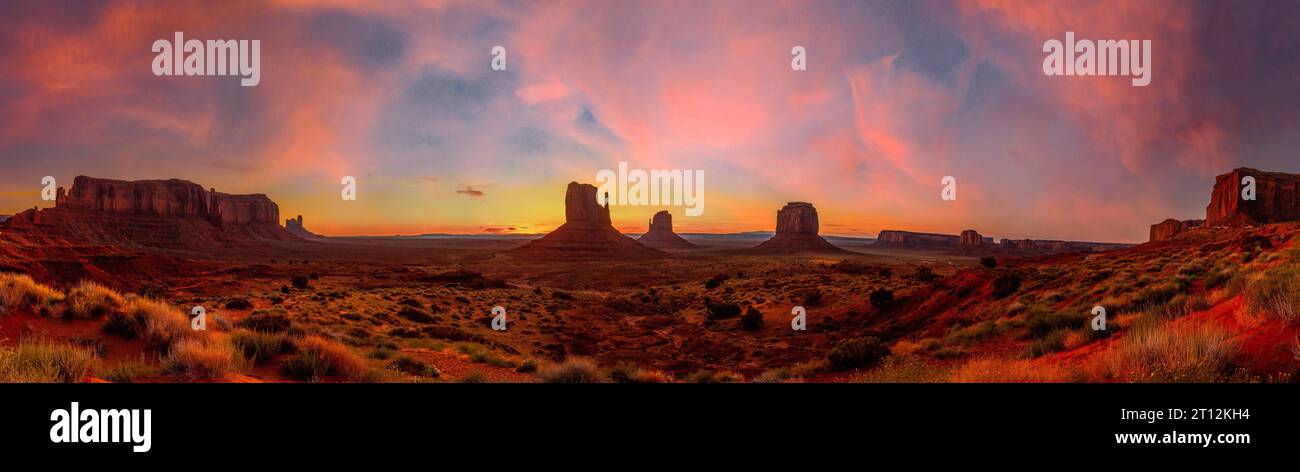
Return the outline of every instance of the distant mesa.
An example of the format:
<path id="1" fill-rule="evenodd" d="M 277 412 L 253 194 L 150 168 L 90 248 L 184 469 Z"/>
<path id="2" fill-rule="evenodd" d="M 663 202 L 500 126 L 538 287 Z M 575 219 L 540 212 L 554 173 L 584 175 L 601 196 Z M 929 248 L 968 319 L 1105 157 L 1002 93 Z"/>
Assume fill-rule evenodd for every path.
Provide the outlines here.
<path id="1" fill-rule="evenodd" d="M 811 203 L 803 202 L 789 202 L 777 212 L 777 218 L 776 231 L 773 237 L 757 246 L 757 249 L 780 251 L 821 251 L 842 252 L 846 251 L 831 244 L 819 235 L 819 219 L 817 211 Z"/>
<path id="2" fill-rule="evenodd" d="M 0 223 L 2 223 L 6 221 L 11 218 L 12 215 L 0 215 Z"/>
<path id="3" fill-rule="evenodd" d="M 307 230 L 304 225 L 302 215 L 298 215 L 297 217 L 285 220 L 285 230 L 289 233 L 300 238 L 310 240 L 323 239 L 324 237 Z"/>
<path id="4" fill-rule="evenodd" d="M 1216 177 L 1204 220 L 1194 219 L 1187 220 L 1167 219 L 1151 226 L 1149 242 L 1168 240 L 1190 230 L 1203 227 L 1243 227 L 1293 221 L 1300 221 L 1300 175 L 1265 171 L 1242 167 Z M 1249 176 L 1255 180 L 1255 200 L 1245 200 L 1242 195 L 1243 186 L 1242 179 Z"/>
<path id="5" fill-rule="evenodd" d="M 70 191 L 57 188 L 55 208 L 31 209 L 15 215 L 0 225 L 10 231 L 64 237 L 106 244 L 132 244 L 145 246 L 168 247 L 226 243 L 259 239 L 290 240 L 295 239 L 279 225 L 278 205 L 263 194 L 235 195 L 204 189 L 200 185 L 180 179 L 127 181 L 77 176 Z"/>
<path id="6" fill-rule="evenodd" d="M 650 221 L 648 231 L 639 238 L 639 242 L 651 248 L 664 249 L 698 249 L 699 247 L 676 234 L 673 230 L 671 213 L 667 211 L 658 211 Z"/>
<path id="7" fill-rule="evenodd" d="M 1133 245 L 1128 244 L 1054 240 L 1016 239 L 1005 238 L 999 241 L 984 236 L 975 230 L 965 230 L 959 235 L 951 235 L 890 230 L 881 230 L 874 246 L 887 248 L 935 251 L 946 251 L 969 254 L 1040 255 L 1074 253 L 1098 252 L 1126 248 Z"/>
<path id="8" fill-rule="evenodd" d="M 649 247 L 617 231 L 611 223 L 608 207 L 597 203 L 597 189 L 593 185 L 570 182 L 567 188 L 565 198 L 566 222 L 554 231 L 521 247 L 510 251 L 525 255 L 554 256 L 610 256 L 633 257 L 657 257 L 667 255 L 663 252 Z"/>
<path id="9" fill-rule="evenodd" d="M 1150 226 L 1149 241 L 1161 241 L 1173 239 L 1177 235 L 1192 229 L 1205 226 L 1205 220 L 1198 219 L 1186 220 L 1179 220 L 1170 218 Z"/>

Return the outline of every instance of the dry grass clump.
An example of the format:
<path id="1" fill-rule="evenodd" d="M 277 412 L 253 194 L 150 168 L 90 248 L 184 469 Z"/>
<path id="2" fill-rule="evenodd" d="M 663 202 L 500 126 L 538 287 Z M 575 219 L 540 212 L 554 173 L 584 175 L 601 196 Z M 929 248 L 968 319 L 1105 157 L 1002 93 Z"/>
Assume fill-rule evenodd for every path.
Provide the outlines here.
<path id="1" fill-rule="evenodd" d="M 64 300 L 66 304 L 64 313 L 75 318 L 88 319 L 103 316 L 121 307 L 126 302 L 120 294 L 97 283 L 89 281 L 82 281 L 69 290 Z"/>
<path id="2" fill-rule="evenodd" d="M 93 353 L 89 349 L 71 344 L 57 343 L 46 340 L 37 340 L 25 339 L 13 348 L 0 347 L 0 382 L 11 383 L 15 382 L 28 383 L 67 383 L 78 382 L 91 373 L 95 362 Z"/>
<path id="3" fill-rule="evenodd" d="M 349 381 L 364 381 L 370 378 L 368 365 L 362 357 L 349 348 L 337 342 L 313 335 L 297 341 L 297 352 L 282 364 L 285 374 L 304 381 L 316 382 L 330 376 L 337 376 Z"/>
<path id="4" fill-rule="evenodd" d="M 1227 332 L 1211 325 L 1205 324 L 1182 328 L 1167 323 L 1156 325 L 1140 325 L 1131 330 L 1118 344 L 1101 359 L 1096 374 L 1107 380 L 1165 382 L 1214 382 L 1222 379 L 1234 370 L 1232 361 L 1238 351 L 1238 345 Z"/>
<path id="5" fill-rule="evenodd" d="M 138 297 L 130 297 L 125 300 L 122 310 L 108 313 L 102 328 L 107 332 L 131 339 L 138 337 L 143 339 L 151 346 L 165 349 L 182 340 L 201 337 L 201 332 L 193 330 L 188 316 L 162 302 Z"/>
<path id="6" fill-rule="evenodd" d="M 538 376 L 543 382 L 550 383 L 598 383 L 601 379 L 600 371 L 597 363 L 593 360 L 583 357 L 570 357 L 563 362 L 545 365 L 538 370 Z"/>
<path id="7" fill-rule="evenodd" d="M 620 364 L 609 372 L 609 376 L 612 381 L 616 383 L 670 383 L 672 380 L 670 376 L 661 371 L 645 369 L 632 364 Z"/>
<path id="8" fill-rule="evenodd" d="M 36 282 L 28 275 L 20 274 L 2 273 L 0 277 L 0 313 L 4 313 L 14 309 L 28 309 L 43 316 L 48 316 L 53 313 L 53 306 L 64 299 L 64 294 L 50 287 Z"/>
<path id="9" fill-rule="evenodd" d="M 227 340 L 222 338 L 208 337 L 193 339 L 180 339 L 172 346 L 169 354 L 163 360 L 163 370 L 182 377 L 193 379 L 223 380 L 230 372 L 234 371 L 237 365 L 234 346 Z"/>
<path id="10" fill-rule="evenodd" d="M 1264 314 L 1274 316 L 1288 323 L 1294 322 L 1300 314 L 1300 266 L 1290 265 L 1285 265 L 1266 272 L 1257 280 L 1250 282 L 1246 290 L 1246 299 L 1249 307 L 1253 313 Z"/>
<path id="11" fill-rule="evenodd" d="M 243 355 L 257 364 L 264 364 L 276 356 L 292 352 L 296 347 L 293 339 L 288 334 L 238 329 L 231 333 L 231 342 Z"/>
<path id="12" fill-rule="evenodd" d="M 972 361 L 956 369 L 949 380 L 953 382 L 980 383 L 1014 383 L 1037 382 L 1067 382 L 1072 380 L 1070 373 L 1059 365 L 1023 360 L 1015 360 L 988 358 Z"/>

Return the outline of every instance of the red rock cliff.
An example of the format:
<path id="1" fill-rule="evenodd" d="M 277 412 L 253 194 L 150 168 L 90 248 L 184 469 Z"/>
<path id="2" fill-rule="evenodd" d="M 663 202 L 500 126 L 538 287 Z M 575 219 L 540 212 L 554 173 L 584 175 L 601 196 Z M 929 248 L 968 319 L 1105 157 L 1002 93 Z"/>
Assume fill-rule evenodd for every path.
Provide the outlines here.
<path id="1" fill-rule="evenodd" d="M 70 191 L 59 193 L 55 208 L 76 211 L 164 217 L 203 218 L 217 225 L 279 224 L 279 212 L 277 204 L 264 195 L 234 195 L 204 189 L 197 184 L 179 179 L 126 181 L 77 176 Z"/>
<path id="2" fill-rule="evenodd" d="M 1206 211 L 1206 224 L 1210 226 L 1243 226 L 1300 220 L 1300 175 L 1275 172 L 1266 172 L 1248 168 L 1238 168 L 1229 173 L 1217 176 L 1211 199 Z M 1255 201 L 1242 200 L 1242 178 L 1250 175 L 1256 179 L 1256 190 Z"/>
<path id="3" fill-rule="evenodd" d="M 1194 228 L 1204 226 L 1205 220 L 1188 220 L 1182 221 L 1171 218 L 1150 226 L 1149 242 L 1168 240 L 1185 231 Z"/>

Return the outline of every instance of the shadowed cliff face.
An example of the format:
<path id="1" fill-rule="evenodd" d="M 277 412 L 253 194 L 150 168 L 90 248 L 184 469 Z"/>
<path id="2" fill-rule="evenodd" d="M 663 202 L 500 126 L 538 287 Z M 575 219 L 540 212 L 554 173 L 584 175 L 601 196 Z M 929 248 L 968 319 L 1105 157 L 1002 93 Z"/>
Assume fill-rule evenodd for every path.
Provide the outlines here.
<path id="1" fill-rule="evenodd" d="M 78 211 L 164 217 L 201 218 L 218 225 L 279 224 L 279 206 L 264 195 L 233 195 L 204 189 L 196 183 L 176 179 L 168 180 L 123 181 L 77 176 L 71 190 L 65 193 L 61 192 L 56 202 L 56 208 Z"/>
<path id="2" fill-rule="evenodd" d="M 1248 168 L 1238 168 L 1229 173 L 1217 176 L 1211 199 L 1206 211 L 1206 224 L 1210 226 L 1243 226 L 1300 220 L 1300 175 L 1275 172 L 1266 172 Z M 1251 201 L 1242 199 L 1242 179 L 1247 176 L 1253 177 L 1256 182 L 1256 191 L 1255 200 Z"/>
<path id="3" fill-rule="evenodd" d="M 673 231 L 672 216 L 668 211 L 660 211 L 655 214 L 650 222 L 648 231 L 637 240 L 650 247 L 662 249 L 692 249 L 698 246 L 682 238 Z"/>
<path id="4" fill-rule="evenodd" d="M 204 189 L 198 184 L 178 179 L 126 181 L 78 176 L 69 191 L 58 190 L 55 208 L 26 210 L 3 223 L 5 229 L 15 232 L 111 245 L 181 248 L 200 248 L 215 245 L 240 244 L 257 240 L 286 240 L 295 239 L 279 225 L 279 206 L 265 195 L 233 195 Z"/>
<path id="5" fill-rule="evenodd" d="M 786 251 L 832 251 L 836 252 L 844 250 L 832 245 L 819 235 L 819 221 L 817 212 L 811 203 L 803 202 L 790 202 L 778 211 L 775 236 L 759 245 L 758 249 L 764 249 Z"/>
<path id="6" fill-rule="evenodd" d="M 600 205 L 597 200 L 597 189 L 593 185 L 571 182 L 567 187 L 565 199 L 566 213 L 566 223 L 585 223 L 597 225 L 611 225 L 610 217 L 608 208 Z"/>

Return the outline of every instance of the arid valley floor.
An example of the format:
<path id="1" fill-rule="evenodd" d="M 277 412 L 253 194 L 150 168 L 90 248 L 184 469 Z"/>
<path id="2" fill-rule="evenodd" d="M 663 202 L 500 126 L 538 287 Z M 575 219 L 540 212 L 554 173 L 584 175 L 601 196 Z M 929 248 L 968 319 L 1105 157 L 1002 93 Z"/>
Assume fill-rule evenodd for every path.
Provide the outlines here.
<path id="1" fill-rule="evenodd" d="M 610 381 L 615 382 L 932 382 L 1293 381 L 1297 368 L 1295 304 L 1284 297 L 1300 261 L 1300 226 L 1292 223 L 1253 228 L 1189 231 L 1171 240 L 1091 254 L 980 258 L 936 252 L 885 250 L 864 245 L 839 253 L 760 254 L 708 240 L 705 248 L 652 259 L 588 260 L 524 257 L 508 250 L 527 242 L 526 238 L 341 238 L 276 242 L 214 252 L 58 244 L 14 234 L 0 234 L 0 341 L 5 355 L 0 371 L 6 381 L 227 382 L 327 381 L 444 382 Z M 207 331 L 192 331 L 187 313 L 198 305 L 207 313 Z M 1106 308 L 1108 330 L 1090 329 L 1093 306 Z M 807 331 L 791 330 L 791 309 L 806 307 Z M 492 307 L 505 307 L 508 330 L 492 330 Z"/>

